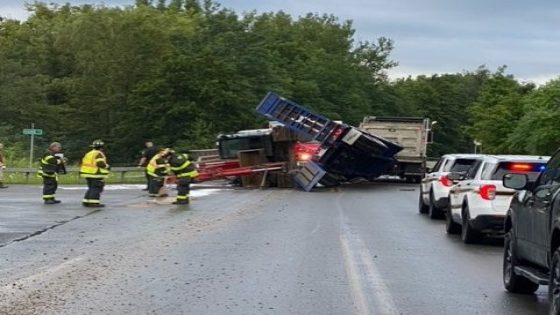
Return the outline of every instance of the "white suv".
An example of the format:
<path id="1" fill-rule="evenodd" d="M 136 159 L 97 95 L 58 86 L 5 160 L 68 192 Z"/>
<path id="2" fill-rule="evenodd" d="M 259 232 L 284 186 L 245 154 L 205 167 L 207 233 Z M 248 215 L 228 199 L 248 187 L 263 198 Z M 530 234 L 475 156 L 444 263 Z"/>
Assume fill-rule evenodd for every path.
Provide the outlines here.
<path id="1" fill-rule="evenodd" d="M 465 172 L 472 167 L 475 162 L 483 156 L 474 154 L 448 154 L 441 157 L 432 170 L 421 182 L 420 188 L 419 205 L 419 213 L 428 213 L 429 217 L 433 219 L 442 217 L 448 206 L 449 189 L 455 183 L 446 176 L 451 172 Z"/>
<path id="2" fill-rule="evenodd" d="M 446 231 L 451 234 L 461 233 L 461 237 L 464 243 L 476 243 L 486 234 L 497 234 L 503 232 L 504 218 L 515 190 L 504 187 L 502 183 L 503 176 L 507 173 L 523 173 L 528 175 L 530 180 L 534 181 L 550 157 L 540 156 L 487 155 L 470 169 L 466 175 L 453 173 L 447 176 L 454 180 L 460 180 L 449 191 L 449 208 L 446 218 Z"/>

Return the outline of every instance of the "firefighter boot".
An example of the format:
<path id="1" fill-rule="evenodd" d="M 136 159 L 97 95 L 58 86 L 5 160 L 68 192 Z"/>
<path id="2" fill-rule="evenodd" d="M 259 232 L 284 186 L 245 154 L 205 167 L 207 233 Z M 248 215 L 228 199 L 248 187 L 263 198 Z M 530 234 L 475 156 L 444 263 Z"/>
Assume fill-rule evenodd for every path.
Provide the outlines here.
<path id="1" fill-rule="evenodd" d="M 46 199 L 48 200 L 44 200 L 44 204 L 57 204 L 62 202 L 60 200 L 52 199 Z"/>
<path id="2" fill-rule="evenodd" d="M 177 199 L 176 201 L 172 202 L 172 204 L 179 205 L 184 205 L 189 204 L 190 201 L 188 196 L 186 199 Z"/>

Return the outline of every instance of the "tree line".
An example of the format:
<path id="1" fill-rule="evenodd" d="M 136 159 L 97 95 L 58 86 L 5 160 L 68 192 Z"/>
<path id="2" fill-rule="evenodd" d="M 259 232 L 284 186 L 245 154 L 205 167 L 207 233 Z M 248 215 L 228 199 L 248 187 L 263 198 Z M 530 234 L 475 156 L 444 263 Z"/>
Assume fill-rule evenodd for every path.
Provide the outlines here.
<path id="1" fill-rule="evenodd" d="M 330 118 L 357 125 L 364 116 L 424 116 L 438 121 L 435 130 L 435 142 L 430 148 L 430 156 L 453 152 L 471 152 L 473 138 L 482 141 L 485 152 L 550 154 L 560 143 L 554 123 L 559 111 L 560 82 L 556 79 L 541 87 L 519 82 L 503 68 L 492 71 L 484 67 L 462 73 L 413 77 L 390 81 L 386 71 L 398 65 L 390 56 L 394 43 L 388 37 L 359 42 L 354 39 L 354 30 L 350 21 L 340 21 L 336 16 L 311 14 L 295 18 L 281 11 L 264 13 L 251 12 L 240 14 L 211 0 L 137 0 L 135 4 L 122 8 L 87 5 L 76 6 L 35 3 L 27 5 L 31 15 L 26 21 L 0 19 L 0 141 L 6 144 L 12 159 L 24 157 L 28 139 L 20 131 L 34 123 L 46 133 L 37 139 L 37 147 L 44 147 L 51 141 L 62 142 L 70 159 L 79 159 L 93 139 L 102 138 L 108 145 L 110 159 L 116 164 L 130 164 L 138 154 L 145 139 L 182 150 L 213 147 L 217 134 L 261 127 L 267 122 L 253 110 L 267 91 L 274 91 Z"/>

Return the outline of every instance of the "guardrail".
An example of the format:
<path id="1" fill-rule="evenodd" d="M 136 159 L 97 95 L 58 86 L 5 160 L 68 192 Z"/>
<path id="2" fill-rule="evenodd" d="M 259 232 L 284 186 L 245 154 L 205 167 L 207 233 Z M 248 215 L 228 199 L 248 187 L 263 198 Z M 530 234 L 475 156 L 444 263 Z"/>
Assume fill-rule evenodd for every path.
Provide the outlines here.
<path id="1" fill-rule="evenodd" d="M 26 182 L 30 181 L 28 176 L 37 174 L 37 168 L 6 168 L 4 171 L 5 174 L 13 173 L 11 174 L 18 173 L 25 174 Z M 111 167 L 111 173 L 120 173 L 120 177 L 121 181 L 124 181 L 125 174 L 128 172 L 144 172 L 144 168 L 134 167 Z M 76 167 L 70 167 L 66 169 L 67 173 L 78 173 L 80 168 Z"/>

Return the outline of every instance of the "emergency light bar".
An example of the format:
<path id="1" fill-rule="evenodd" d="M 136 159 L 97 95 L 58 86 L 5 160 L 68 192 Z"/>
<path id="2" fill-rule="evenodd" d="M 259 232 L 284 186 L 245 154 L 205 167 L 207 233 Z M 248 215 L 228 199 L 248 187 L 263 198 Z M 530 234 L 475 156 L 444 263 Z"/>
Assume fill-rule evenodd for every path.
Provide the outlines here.
<path id="1" fill-rule="evenodd" d="M 541 163 L 510 163 L 507 165 L 507 169 L 512 171 L 527 172 L 541 172 L 544 170 L 546 165 Z"/>

